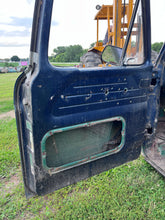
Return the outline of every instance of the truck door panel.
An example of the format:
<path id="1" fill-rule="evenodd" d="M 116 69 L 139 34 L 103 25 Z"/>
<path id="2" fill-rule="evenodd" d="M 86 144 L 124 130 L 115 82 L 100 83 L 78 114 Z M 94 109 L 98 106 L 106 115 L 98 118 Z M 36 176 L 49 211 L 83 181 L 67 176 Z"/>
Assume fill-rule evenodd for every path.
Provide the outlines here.
<path id="1" fill-rule="evenodd" d="M 148 114 L 150 110 L 148 97 L 152 94 L 154 100 L 156 94 L 151 91 L 152 77 L 152 65 L 150 62 L 150 37 L 149 1 L 137 1 L 134 14 L 136 13 L 136 6 L 142 2 L 143 10 L 144 33 L 143 37 L 145 42 L 144 49 L 145 59 L 143 64 L 139 65 L 124 65 L 113 67 L 80 68 L 54 67 L 48 62 L 47 52 L 48 48 L 49 31 L 51 16 L 52 1 L 44 0 L 39 11 L 37 5 L 41 1 L 36 1 L 36 13 L 34 17 L 39 19 L 37 24 L 33 25 L 37 30 L 32 35 L 33 43 L 31 47 L 31 64 L 27 70 L 18 78 L 15 88 L 15 107 L 21 158 L 25 189 L 26 196 L 43 195 L 115 167 L 132 160 L 136 159 L 140 155 L 141 147 L 150 131 Z M 127 49 L 126 46 L 123 50 L 123 59 Z M 144 29 L 148 25 L 149 30 Z M 129 35 L 132 33 L 130 28 Z M 129 38 L 126 42 L 129 44 Z"/>

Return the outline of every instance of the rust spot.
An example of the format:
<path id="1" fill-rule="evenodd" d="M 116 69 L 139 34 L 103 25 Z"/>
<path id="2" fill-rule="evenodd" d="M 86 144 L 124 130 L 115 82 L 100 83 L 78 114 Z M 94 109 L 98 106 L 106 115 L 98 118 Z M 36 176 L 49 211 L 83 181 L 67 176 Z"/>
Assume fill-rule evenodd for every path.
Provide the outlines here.
<path id="1" fill-rule="evenodd" d="M 91 156 L 90 159 L 94 159 L 98 157 L 95 156 Z"/>
<path id="2" fill-rule="evenodd" d="M 80 163 L 85 162 L 89 159 L 87 158 L 82 160 L 78 163 Z"/>
<path id="3" fill-rule="evenodd" d="M 53 171 L 58 171 L 62 169 L 61 167 L 56 167 L 58 168 L 53 169 Z"/>
<path id="4" fill-rule="evenodd" d="M 54 134 L 53 137 L 53 143 L 55 150 L 56 154 L 58 154 L 57 144 L 56 146 L 56 144 Z"/>
<path id="5" fill-rule="evenodd" d="M 62 131 L 64 130 L 61 129 L 57 130 L 53 132 L 54 134 L 57 133 L 64 132 Z"/>
<path id="6" fill-rule="evenodd" d="M 54 170 L 56 169 L 52 168 L 51 167 L 50 172 L 54 172 Z"/>
<path id="7" fill-rule="evenodd" d="M 41 153 L 43 154 L 41 155 L 46 156 L 46 152 L 45 151 Z"/>

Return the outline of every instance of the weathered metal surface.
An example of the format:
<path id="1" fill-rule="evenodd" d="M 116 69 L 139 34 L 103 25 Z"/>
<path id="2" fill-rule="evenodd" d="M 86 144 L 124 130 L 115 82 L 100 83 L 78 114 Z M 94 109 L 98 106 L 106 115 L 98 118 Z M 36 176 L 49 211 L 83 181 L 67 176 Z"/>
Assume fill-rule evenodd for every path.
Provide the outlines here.
<path id="1" fill-rule="evenodd" d="M 140 154 L 141 150 L 141 146 L 144 141 L 144 135 L 146 131 L 151 132 L 153 127 L 156 114 L 155 104 L 151 109 L 150 106 L 157 101 L 157 94 L 152 89 L 154 82 L 152 79 L 152 65 L 150 61 L 151 56 L 150 25 L 150 15 L 149 0 L 142 0 L 143 6 L 144 44 L 144 64 L 140 66 L 123 66 L 85 69 L 52 67 L 48 61 L 48 57 L 47 53 L 53 0 L 37 0 L 35 9 L 32 36 L 30 64 L 29 68 L 18 78 L 15 88 L 15 106 L 20 150 L 22 165 L 26 196 L 43 195 L 89 177 L 127 162 L 136 159 Z M 120 142 L 125 144 L 117 151 L 118 141 L 111 139 L 109 143 L 112 149 L 99 153 L 96 148 L 90 155 L 90 161 L 86 153 L 77 159 L 70 161 L 66 159 L 63 164 L 52 166 L 48 173 L 45 169 L 43 162 L 47 155 L 49 144 L 43 148 L 42 142 L 45 135 L 53 137 L 53 132 L 59 135 L 69 128 L 75 128 L 71 132 L 81 129 L 79 125 L 90 125 L 91 122 L 95 124 L 99 121 L 114 120 L 113 118 L 124 119 L 124 130 L 121 131 L 125 141 Z M 54 155 L 60 153 L 57 145 L 56 147 L 56 139 L 52 138 L 51 144 L 54 146 Z M 59 168 L 62 166 L 68 166 L 70 162 L 75 164 L 69 165 L 69 169 Z M 60 172 L 54 172 L 54 168 L 58 170 Z M 93 141 L 91 137 L 87 140 Z M 72 132 L 72 137 L 76 138 Z M 109 141 L 106 137 L 105 142 Z M 76 146 L 73 150 L 76 151 Z M 105 136 L 110 132 L 107 132 Z M 113 154 L 111 150 L 114 150 Z"/>

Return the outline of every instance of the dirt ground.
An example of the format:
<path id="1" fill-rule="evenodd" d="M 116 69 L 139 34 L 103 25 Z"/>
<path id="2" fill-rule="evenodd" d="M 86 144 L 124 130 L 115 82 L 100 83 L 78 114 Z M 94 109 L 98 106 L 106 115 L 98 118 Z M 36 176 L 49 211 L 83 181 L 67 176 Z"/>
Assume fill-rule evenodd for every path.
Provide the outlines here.
<path id="1" fill-rule="evenodd" d="M 11 111 L 4 113 L 0 114 L 0 119 L 2 119 L 8 117 L 15 118 L 15 113 L 13 109 L 12 111 Z"/>

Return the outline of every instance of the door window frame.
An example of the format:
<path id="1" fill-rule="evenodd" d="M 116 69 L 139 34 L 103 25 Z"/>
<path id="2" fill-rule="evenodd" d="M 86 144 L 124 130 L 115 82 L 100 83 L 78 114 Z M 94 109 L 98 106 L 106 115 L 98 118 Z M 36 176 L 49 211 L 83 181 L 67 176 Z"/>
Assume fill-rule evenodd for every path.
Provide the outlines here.
<path id="1" fill-rule="evenodd" d="M 150 0 L 137 0 L 135 3 L 135 4 L 131 20 L 128 30 L 127 36 L 123 49 L 120 61 L 120 65 L 123 66 L 139 66 L 143 65 L 147 62 L 151 63 L 151 28 L 150 9 Z M 140 3 L 141 3 L 142 10 L 143 36 L 143 42 L 144 56 L 144 60 L 142 64 L 126 64 L 124 63 L 124 59 L 126 55 L 127 50 L 131 35 L 138 8 Z"/>

